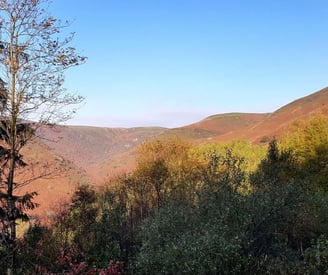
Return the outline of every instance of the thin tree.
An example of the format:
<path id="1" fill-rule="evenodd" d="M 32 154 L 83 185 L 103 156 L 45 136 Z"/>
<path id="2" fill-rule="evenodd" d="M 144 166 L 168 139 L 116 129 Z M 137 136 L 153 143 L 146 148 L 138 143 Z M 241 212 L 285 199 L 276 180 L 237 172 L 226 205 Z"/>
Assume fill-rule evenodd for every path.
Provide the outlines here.
<path id="1" fill-rule="evenodd" d="M 64 122 L 74 114 L 75 109 L 73 105 L 79 103 L 83 100 L 81 96 L 69 93 L 63 86 L 65 69 L 84 63 L 86 58 L 76 53 L 75 48 L 70 46 L 74 34 L 63 35 L 63 28 L 69 26 L 68 22 L 63 22 L 49 15 L 47 11 L 49 0 L 0 0 L 0 87 L 0 109 L 1 115 L 0 126 L 0 222 L 1 246 L 5 247 L 7 252 L 7 274 L 13 274 L 16 266 L 15 260 L 17 247 L 16 225 L 18 219 L 27 220 L 26 210 L 36 206 L 32 198 L 37 194 L 33 192 L 18 196 L 16 191 L 27 182 L 18 182 L 17 172 L 26 166 L 20 151 L 34 136 L 40 125 Z"/>

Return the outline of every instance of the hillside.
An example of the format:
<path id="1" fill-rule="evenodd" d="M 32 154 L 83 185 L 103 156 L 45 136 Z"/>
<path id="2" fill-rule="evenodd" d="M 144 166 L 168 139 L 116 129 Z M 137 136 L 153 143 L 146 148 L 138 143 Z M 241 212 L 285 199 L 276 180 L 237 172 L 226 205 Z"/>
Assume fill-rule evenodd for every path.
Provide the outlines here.
<path id="1" fill-rule="evenodd" d="M 131 171 L 135 164 L 136 147 L 146 141 L 153 138 L 165 139 L 171 137 L 178 137 L 189 140 L 193 143 L 207 143 L 243 139 L 258 143 L 268 138 L 278 136 L 288 128 L 294 120 L 304 118 L 310 114 L 319 112 L 328 115 L 328 87 L 317 92 L 296 100 L 284 106 L 272 113 L 259 114 L 253 113 L 233 113 L 213 115 L 193 124 L 171 129 L 156 127 L 119 128 L 108 128 L 81 126 L 45 126 L 38 133 L 39 141 L 27 147 L 25 153 L 28 162 L 43 163 L 48 161 L 50 166 L 62 169 L 65 168 L 65 172 L 53 178 L 39 179 L 26 188 L 38 191 L 39 195 L 36 200 L 43 206 L 36 213 L 43 215 L 49 215 L 49 207 L 59 200 L 71 195 L 78 182 L 88 182 L 92 184 L 101 185 L 110 177 L 114 177 L 122 173 Z"/>
<path id="2" fill-rule="evenodd" d="M 262 140 L 278 136 L 296 119 L 301 119 L 315 112 L 320 112 L 328 115 L 328 87 L 317 92 L 296 100 L 284 106 L 272 113 L 266 113 L 262 114 L 254 113 L 232 113 L 212 115 L 198 122 L 178 128 L 145 127 L 127 128 L 108 128 L 81 126 L 64 126 L 44 127 L 39 135 L 43 137 L 43 142 L 58 155 L 71 162 L 78 167 L 83 170 L 91 182 L 98 183 L 107 178 L 132 169 L 134 165 L 135 148 L 143 142 L 152 138 L 160 138 L 165 139 L 171 137 L 178 137 L 189 140 L 194 143 L 205 143 L 243 139 L 258 143 Z"/>
<path id="3" fill-rule="evenodd" d="M 30 214 L 40 216 L 44 221 L 52 216 L 52 210 L 58 203 L 69 199 L 75 190 L 77 182 L 86 181 L 86 173 L 72 162 L 71 162 L 58 155 L 55 151 L 43 143 L 37 141 L 35 142 L 31 142 L 21 151 L 24 156 L 24 160 L 28 165 L 24 173 L 18 173 L 18 182 L 22 182 L 27 180 L 34 179 L 27 185 L 18 190 L 22 195 L 27 191 L 36 191 L 39 195 L 33 200 L 41 206 L 37 208 Z"/>
<path id="4" fill-rule="evenodd" d="M 314 113 L 321 113 L 328 116 L 328 88 L 324 88 L 324 89 L 296 100 L 280 108 L 274 112 L 265 116 L 263 120 L 248 128 L 238 129 L 236 131 L 217 136 L 215 140 L 224 141 L 234 139 L 245 139 L 257 143 L 264 139 L 278 137 L 289 128 L 292 122 L 298 119 L 303 119 Z"/>
<path id="5" fill-rule="evenodd" d="M 44 143 L 56 153 L 65 159 L 73 163 L 84 171 L 91 183 L 96 183 L 107 177 L 115 175 L 130 169 L 134 164 L 133 152 L 131 150 L 146 140 L 167 131 L 167 129 L 158 127 L 119 128 L 108 128 L 81 126 L 56 126 L 52 127 L 44 127 L 38 134 L 43 137 Z"/>
<path id="6" fill-rule="evenodd" d="M 210 134 L 206 136 L 201 137 L 202 140 L 206 140 L 209 142 L 215 139 L 220 136 L 229 135 L 238 131 L 246 131 L 259 123 L 267 118 L 271 114 L 265 113 L 266 114 L 250 113 L 229 113 L 225 114 L 214 115 L 201 120 L 202 121 L 180 128 L 186 131 L 190 130 L 197 131 L 205 131 Z"/>

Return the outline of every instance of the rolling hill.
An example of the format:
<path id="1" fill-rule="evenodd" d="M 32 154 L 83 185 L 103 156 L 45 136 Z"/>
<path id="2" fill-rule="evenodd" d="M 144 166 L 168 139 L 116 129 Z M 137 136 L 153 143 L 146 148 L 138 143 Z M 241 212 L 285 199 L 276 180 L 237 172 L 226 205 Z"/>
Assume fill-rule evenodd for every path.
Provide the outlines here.
<path id="1" fill-rule="evenodd" d="M 328 116 L 328 88 L 324 88 L 324 89 L 296 100 L 280 108 L 274 112 L 265 116 L 263 120 L 248 128 L 244 129 L 239 129 L 231 133 L 226 133 L 218 137 L 217 140 L 245 139 L 254 142 L 260 142 L 265 137 L 272 138 L 276 136 L 278 137 L 289 128 L 292 122 L 298 119 L 303 119 L 314 113 L 321 113 Z"/>
<path id="2" fill-rule="evenodd" d="M 294 120 L 301 119 L 318 112 L 328 115 L 328 87 L 319 91 L 294 101 L 280 108 L 274 112 L 261 114 L 255 113 L 233 113 L 213 115 L 193 124 L 173 129 L 157 127 L 113 128 L 108 128 L 81 126 L 44 126 L 38 133 L 39 141 L 29 146 L 26 152 L 27 160 L 41 162 L 48 161 L 59 167 L 67 167 L 66 172 L 59 177 L 51 179 L 37 181 L 27 188 L 38 191 L 39 195 L 37 199 L 42 205 L 42 209 L 47 209 L 55 203 L 55 199 L 69 196 L 73 192 L 77 182 L 87 182 L 97 185 L 103 184 L 106 179 L 130 171 L 135 166 L 136 147 L 146 141 L 153 138 L 165 139 L 171 137 L 179 137 L 197 144 L 243 139 L 256 143 L 278 136 L 284 132 Z M 49 211 L 45 210 L 41 213 L 38 209 L 41 215 L 49 215 Z"/>
<path id="3" fill-rule="evenodd" d="M 82 169 L 91 182 L 98 182 L 109 176 L 113 176 L 133 168 L 134 164 L 135 148 L 142 143 L 152 138 L 164 138 L 177 137 L 188 140 L 194 143 L 205 143 L 243 139 L 247 140 L 251 142 L 258 143 L 264 138 L 269 139 L 279 135 L 286 130 L 294 120 L 306 117 L 313 113 L 320 112 L 328 116 L 328 87 L 319 91 L 302 98 L 296 100 L 284 106 L 272 113 L 232 113 L 212 115 L 198 122 L 178 128 L 144 127 L 128 128 L 108 128 L 81 126 L 48 126 L 43 128 L 39 135 L 43 137 L 41 140 L 56 154 L 72 163 Z"/>
<path id="4" fill-rule="evenodd" d="M 168 129 L 158 127 L 122 128 L 108 128 L 81 126 L 49 126 L 41 129 L 38 135 L 42 137 L 43 142 L 57 154 L 63 158 L 71 162 L 84 171 L 90 182 L 98 181 L 109 176 L 109 170 L 111 170 L 111 175 L 123 172 L 132 168 L 134 161 L 132 149 L 136 147 L 148 139 L 159 135 Z M 118 156 L 124 156 L 124 163 L 121 163 Z"/>

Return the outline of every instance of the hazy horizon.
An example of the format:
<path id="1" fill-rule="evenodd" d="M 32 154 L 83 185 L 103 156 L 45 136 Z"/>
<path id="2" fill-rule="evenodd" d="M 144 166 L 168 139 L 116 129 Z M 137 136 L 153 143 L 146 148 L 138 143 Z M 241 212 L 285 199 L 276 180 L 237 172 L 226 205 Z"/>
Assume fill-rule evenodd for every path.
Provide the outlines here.
<path id="1" fill-rule="evenodd" d="M 66 77 L 66 87 L 86 97 L 85 105 L 81 107 L 75 118 L 66 124 L 72 124 L 114 127 L 160 126 L 170 128 L 189 124 L 211 115 L 233 112 L 247 112 L 260 113 L 271 112 L 292 101 L 315 92 L 327 86 L 327 46 L 328 38 L 325 31 L 328 24 L 328 1 L 264 1 L 164 0 L 153 1 L 145 0 L 77 1 L 70 1 L 55 1 L 50 9 L 54 16 L 74 21 L 69 30 L 76 32 L 73 44 L 80 52 L 90 58 L 86 64 L 70 70 Z"/>

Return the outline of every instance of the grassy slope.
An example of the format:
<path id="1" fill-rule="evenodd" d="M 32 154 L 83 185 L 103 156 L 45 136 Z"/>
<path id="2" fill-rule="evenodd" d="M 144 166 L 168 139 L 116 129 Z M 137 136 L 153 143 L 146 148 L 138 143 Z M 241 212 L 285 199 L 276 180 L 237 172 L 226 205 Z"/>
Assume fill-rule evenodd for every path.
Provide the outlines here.
<path id="1" fill-rule="evenodd" d="M 328 116 L 328 87 L 317 92 L 305 97 L 296 100 L 284 106 L 271 114 L 267 115 L 264 119 L 248 129 L 244 129 L 236 131 L 232 133 L 228 133 L 217 138 L 217 140 L 245 139 L 254 142 L 259 142 L 262 138 L 266 136 L 270 138 L 278 137 L 289 128 L 292 122 L 298 119 L 303 119 L 314 113 L 322 113 Z"/>

